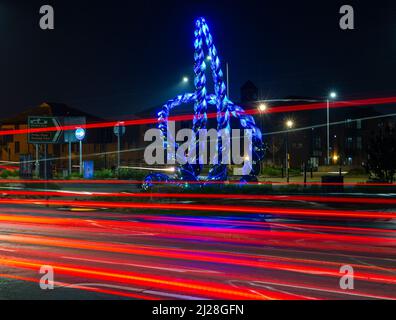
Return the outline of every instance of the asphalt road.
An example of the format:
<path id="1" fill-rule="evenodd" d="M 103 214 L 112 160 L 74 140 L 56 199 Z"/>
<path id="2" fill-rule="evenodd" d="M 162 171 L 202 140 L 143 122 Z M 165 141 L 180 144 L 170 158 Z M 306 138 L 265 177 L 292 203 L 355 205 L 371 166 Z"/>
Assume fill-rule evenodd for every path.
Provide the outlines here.
<path id="1" fill-rule="evenodd" d="M 318 219 L 314 216 L 293 217 L 240 213 L 202 215 L 188 211 L 118 212 L 110 209 L 70 208 L 59 206 L 44 207 L 42 203 L 26 205 L 22 203 L 0 205 L 0 299 L 396 299 L 396 220 L 362 219 L 335 220 L 330 217 Z M 40 288 L 41 266 L 51 266 L 54 271 L 54 290 L 44 290 Z M 346 265 L 353 267 L 353 289 L 343 289 L 340 285 L 341 273 L 340 268 Z M 328 204 L 299 201 L 298 206 L 322 211 Z M 253 205 L 276 209 L 285 205 L 277 201 L 255 201 Z M 231 200 L 228 205 L 247 203 L 253 201 Z M 390 205 L 386 210 L 381 208 L 382 212 L 394 212 Z M 225 204 L 219 200 L 210 200 L 211 203 Z M 191 203 L 180 199 L 176 203 Z M 351 277 L 346 282 L 351 285 Z M 353 211 L 349 205 L 346 210 Z M 292 207 L 297 204 L 286 204 Z"/>

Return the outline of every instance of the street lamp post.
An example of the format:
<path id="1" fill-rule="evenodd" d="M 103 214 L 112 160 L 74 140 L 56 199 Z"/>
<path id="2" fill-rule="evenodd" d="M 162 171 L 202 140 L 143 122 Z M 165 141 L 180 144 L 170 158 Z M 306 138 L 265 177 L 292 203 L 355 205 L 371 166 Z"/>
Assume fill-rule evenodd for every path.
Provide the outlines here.
<path id="1" fill-rule="evenodd" d="M 337 95 L 334 91 L 329 94 L 329 98 L 327 100 L 327 165 L 330 165 L 330 99 L 334 99 L 338 96 Z"/>
<path id="2" fill-rule="evenodd" d="M 117 137 L 117 172 L 119 175 L 120 169 L 120 164 L 121 158 L 120 160 L 121 146 L 121 135 L 122 137 L 125 133 L 125 127 L 124 122 L 118 122 L 114 127 L 114 133 Z"/>
<path id="3" fill-rule="evenodd" d="M 289 183 L 290 179 L 289 172 L 290 156 L 289 158 L 288 145 L 289 144 L 288 142 L 289 136 L 288 138 L 289 130 L 293 127 L 294 123 L 292 120 L 287 120 L 286 123 L 287 130 L 286 131 L 286 142 L 285 140 L 286 146 L 285 145 L 286 153 L 286 173 L 287 183 Z"/>
<path id="4" fill-rule="evenodd" d="M 258 107 L 258 110 L 260 114 L 260 129 L 262 133 L 264 129 L 263 115 L 267 110 L 268 108 L 266 104 L 265 103 L 261 103 Z M 260 173 L 264 172 L 263 171 L 263 163 L 261 160 L 260 165 Z"/>
<path id="5" fill-rule="evenodd" d="M 35 145 L 36 155 L 35 170 L 35 174 L 37 178 L 39 177 L 40 173 L 40 169 L 39 164 L 40 166 L 39 159 L 39 145 L 37 144 Z"/>

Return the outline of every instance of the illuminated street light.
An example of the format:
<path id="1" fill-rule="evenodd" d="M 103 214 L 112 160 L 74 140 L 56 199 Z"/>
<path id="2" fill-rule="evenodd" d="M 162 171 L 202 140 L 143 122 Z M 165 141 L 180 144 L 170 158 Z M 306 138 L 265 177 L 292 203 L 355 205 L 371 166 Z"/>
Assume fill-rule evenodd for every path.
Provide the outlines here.
<path id="1" fill-rule="evenodd" d="M 334 99 L 337 97 L 337 93 L 333 91 L 329 93 L 329 96 L 327 100 L 327 165 L 330 165 L 330 124 L 329 126 L 330 120 L 330 99 Z"/>
<path id="2" fill-rule="evenodd" d="M 286 174 L 287 182 L 288 184 L 290 179 L 289 176 L 290 156 L 289 154 L 288 147 L 288 140 L 289 130 L 287 130 L 286 133 L 286 142 L 285 140 L 286 146 L 285 145 L 286 153 L 286 162 L 285 160 L 286 166 Z M 289 129 L 293 128 L 294 124 L 294 122 L 290 119 L 286 121 L 286 125 L 287 129 Z"/>
<path id="3" fill-rule="evenodd" d="M 334 163 L 336 163 L 338 161 L 339 157 L 336 153 L 335 155 L 334 153 L 333 158 Z"/>
<path id="4" fill-rule="evenodd" d="M 264 131 L 263 114 L 267 111 L 268 107 L 267 104 L 263 103 L 260 103 L 257 108 L 260 114 L 260 129 L 262 133 Z M 262 173 L 263 169 L 263 163 L 261 160 L 260 165 L 260 173 Z"/>
<path id="5" fill-rule="evenodd" d="M 286 127 L 290 129 L 294 126 L 294 122 L 291 120 L 287 120 L 286 123 Z"/>
<path id="6" fill-rule="evenodd" d="M 265 103 L 261 103 L 258 107 L 258 110 L 262 113 L 266 111 L 268 107 L 267 106 Z"/>
<path id="7" fill-rule="evenodd" d="M 184 83 L 188 83 L 189 82 L 189 78 L 187 77 L 183 77 L 183 81 Z"/>

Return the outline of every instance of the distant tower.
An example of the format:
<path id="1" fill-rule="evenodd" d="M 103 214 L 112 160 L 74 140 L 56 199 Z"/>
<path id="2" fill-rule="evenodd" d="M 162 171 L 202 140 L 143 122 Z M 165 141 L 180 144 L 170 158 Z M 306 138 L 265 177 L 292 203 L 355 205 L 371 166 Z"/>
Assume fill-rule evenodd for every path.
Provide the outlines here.
<path id="1" fill-rule="evenodd" d="M 248 80 L 241 88 L 241 101 L 242 103 L 247 102 L 257 101 L 258 99 L 258 89 L 254 84 L 252 81 Z"/>

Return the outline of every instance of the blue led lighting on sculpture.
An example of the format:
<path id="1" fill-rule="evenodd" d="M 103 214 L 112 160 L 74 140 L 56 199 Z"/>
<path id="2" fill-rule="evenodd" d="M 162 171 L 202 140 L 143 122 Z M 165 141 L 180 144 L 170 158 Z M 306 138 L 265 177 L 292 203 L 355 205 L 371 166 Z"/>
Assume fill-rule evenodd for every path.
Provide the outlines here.
<path id="1" fill-rule="evenodd" d="M 249 147 L 253 158 L 250 160 L 249 174 L 242 177 L 241 182 L 244 183 L 257 180 L 256 176 L 259 174 L 260 164 L 264 157 L 264 151 L 261 131 L 256 127 L 255 122 L 252 116 L 246 114 L 244 110 L 228 99 L 227 94 L 227 88 L 223 78 L 223 74 L 219 57 L 207 24 L 204 18 L 199 18 L 196 23 L 194 47 L 195 51 L 194 56 L 195 63 L 194 68 L 195 77 L 194 84 L 196 89 L 194 93 L 187 93 L 180 95 L 166 103 L 158 114 L 158 127 L 162 133 L 165 149 L 169 144 L 173 144 L 175 151 L 179 145 L 175 141 L 174 137 L 168 136 L 168 118 L 172 109 L 182 104 L 194 103 L 194 109 L 193 128 L 194 132 L 197 136 L 200 129 L 206 129 L 207 119 L 207 111 L 208 105 L 215 105 L 217 109 L 217 131 L 224 130 L 229 133 L 231 131 L 230 124 L 230 117 L 238 118 L 242 128 L 252 130 L 252 142 Z M 210 169 L 207 181 L 226 181 L 228 178 L 227 165 L 222 164 L 222 150 L 229 150 L 228 145 L 222 145 L 221 139 L 218 139 L 217 148 L 217 164 L 213 165 Z M 180 180 L 180 184 L 184 185 L 184 181 L 198 181 L 198 177 L 202 170 L 202 165 L 198 163 L 181 165 L 177 169 L 177 179 Z M 210 64 L 214 86 L 214 94 L 208 94 L 206 87 L 206 57 Z M 165 179 L 154 174 L 147 176 L 143 187 L 148 187 L 153 186 L 151 182 L 157 178 Z M 176 163 L 182 163 L 182 159 L 178 159 L 176 154 Z M 205 44 L 209 54 L 205 54 L 204 48 Z M 198 141 L 196 145 L 191 147 L 199 148 Z"/>

